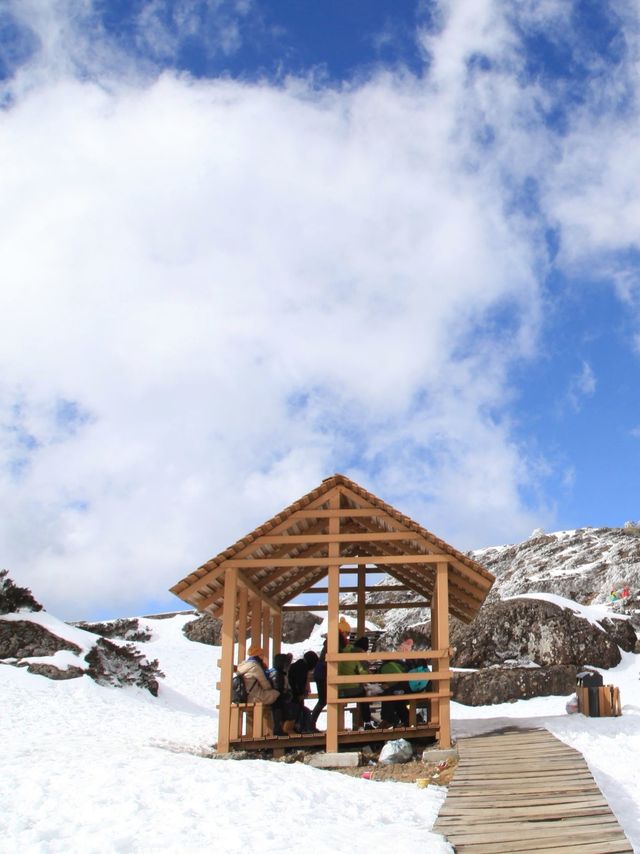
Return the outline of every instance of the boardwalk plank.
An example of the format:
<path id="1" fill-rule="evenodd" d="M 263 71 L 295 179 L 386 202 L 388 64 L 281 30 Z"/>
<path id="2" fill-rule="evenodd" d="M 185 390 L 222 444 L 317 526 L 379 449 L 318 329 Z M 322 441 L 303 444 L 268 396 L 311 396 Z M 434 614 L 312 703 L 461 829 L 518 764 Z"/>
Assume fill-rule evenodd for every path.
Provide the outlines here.
<path id="1" fill-rule="evenodd" d="M 502 854 L 506 852 L 550 852 L 554 854 L 613 854 L 633 851 L 578 751 L 561 742 L 544 729 L 529 732 L 510 732 L 461 740 L 458 745 L 460 761 L 434 829 L 446 836 L 459 852 L 474 854 Z"/>

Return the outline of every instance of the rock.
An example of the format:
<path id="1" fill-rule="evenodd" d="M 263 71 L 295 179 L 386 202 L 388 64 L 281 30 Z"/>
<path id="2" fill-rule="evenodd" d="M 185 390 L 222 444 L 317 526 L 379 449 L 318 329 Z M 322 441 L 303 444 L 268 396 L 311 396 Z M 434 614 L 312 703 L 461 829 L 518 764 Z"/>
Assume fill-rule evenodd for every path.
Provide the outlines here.
<path id="1" fill-rule="evenodd" d="M 58 668 L 53 665 L 44 663 L 28 663 L 27 668 L 28 672 L 38 675 L 41 675 L 53 680 L 66 680 L 80 677 L 84 675 L 85 671 L 81 667 L 70 666 L 66 669 L 62 669 Z"/>
<path id="2" fill-rule="evenodd" d="M 450 643 L 455 650 L 451 662 L 454 667 L 479 668 L 502 663 L 507 660 L 528 661 L 544 666 L 559 664 L 588 665 L 605 668 L 615 667 L 621 659 L 617 643 L 611 636 L 586 620 L 577 616 L 569 609 L 564 609 L 553 603 L 535 599 L 513 599 L 512 600 L 483 605 L 473 623 L 466 625 L 455 619 L 451 620 Z"/>
<path id="3" fill-rule="evenodd" d="M 636 632 L 634 627 L 630 620 L 613 619 L 607 618 L 600 621 L 600 623 L 607 633 L 622 650 L 626 652 L 634 652 L 636 647 L 637 639 Z"/>
<path id="4" fill-rule="evenodd" d="M 220 620 L 208 614 L 202 614 L 195 619 L 185 624 L 182 631 L 189 640 L 209 645 L 215 645 L 217 646 L 221 644 L 221 630 L 222 624 Z"/>
<path id="5" fill-rule="evenodd" d="M 378 641 L 377 648 L 384 651 L 389 651 L 398 649 L 400 643 L 408 639 L 414 640 L 414 649 L 427 649 L 431 648 L 431 622 L 429 620 L 422 623 L 412 624 L 406 627 L 401 626 L 397 626 L 390 630 L 385 631 Z"/>
<path id="6" fill-rule="evenodd" d="M 487 668 L 471 673 L 454 673 L 451 684 L 454 701 L 471 706 L 490 705 L 535 697 L 556 695 L 565 696 L 575 691 L 578 668 L 572 665 L 554 665 L 546 667 L 513 667 L 495 667 Z"/>
<path id="7" fill-rule="evenodd" d="M 120 618 L 111 621 L 94 623 L 82 622 L 78 622 L 71 624 L 84 630 L 103 637 L 110 638 L 116 638 L 133 642 L 145 642 L 151 640 L 152 636 L 148 630 L 140 627 L 138 618 Z"/>
<path id="8" fill-rule="evenodd" d="M 308 612 L 285 612 L 283 618 L 283 623 L 282 638 L 283 642 L 291 644 L 303 642 L 309 638 L 315 626 L 322 623 L 322 618 Z"/>
<path id="9" fill-rule="evenodd" d="M 120 687 L 127 685 L 134 685 L 146 689 L 154 696 L 158 695 L 159 685 L 157 680 L 165 675 L 159 670 L 158 660 L 149 661 L 131 644 L 119 646 L 104 638 L 100 638 L 85 657 L 85 661 L 89 664 L 88 674 L 99 684 Z"/>
<path id="10" fill-rule="evenodd" d="M 39 611 L 43 610 L 42 606 L 33 596 L 30 589 L 26 588 L 18 587 L 8 575 L 8 570 L 0 570 L 0 615 L 17 612 L 21 610 L 35 611 Z"/>
<path id="11" fill-rule="evenodd" d="M 537 532 L 523 542 L 506 546 L 492 547 L 471 552 L 470 556 L 496 576 L 496 582 L 489 595 L 494 600 L 527 592 L 545 592 L 557 594 L 583 604 L 609 602 L 611 591 L 629 587 L 633 598 L 640 590 L 640 527 L 634 522 L 619 528 L 585 528 L 548 534 Z M 620 606 L 626 611 L 635 606 L 630 602 Z"/>
<path id="12" fill-rule="evenodd" d="M 79 647 L 71 642 L 58 637 L 39 624 L 27 620 L 11 621 L 0 619 L 0 658 L 20 658 L 49 656 L 60 650 L 69 650 L 77 653 L 81 651 Z"/>
<path id="13" fill-rule="evenodd" d="M 292 644 L 302 642 L 309 638 L 314 627 L 322 622 L 320 618 L 308 612 L 285 612 L 283 618 L 283 625 L 282 638 L 283 642 Z M 183 632 L 190 640 L 210 645 L 220 645 L 222 624 L 220 620 L 208 614 L 203 614 L 183 626 Z"/>

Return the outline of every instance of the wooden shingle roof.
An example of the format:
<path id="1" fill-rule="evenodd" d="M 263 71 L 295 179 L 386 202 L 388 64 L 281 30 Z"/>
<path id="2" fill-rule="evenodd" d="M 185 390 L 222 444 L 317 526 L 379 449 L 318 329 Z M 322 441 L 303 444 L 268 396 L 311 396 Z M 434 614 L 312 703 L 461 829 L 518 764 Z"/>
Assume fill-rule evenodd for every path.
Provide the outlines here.
<path id="1" fill-rule="evenodd" d="M 467 623 L 474 618 L 495 580 L 491 573 L 411 519 L 343 475 L 335 474 L 250 533 L 188 575 L 171 588 L 172 592 L 199 610 L 221 616 L 224 596 L 224 575 L 227 567 L 237 566 L 250 590 L 276 610 L 308 589 L 328 574 L 328 542 L 336 539 L 328 534 L 328 520 L 333 511 L 329 509 L 329 500 L 339 494 L 340 522 L 340 565 L 364 564 L 375 565 L 427 600 L 434 590 L 436 563 L 445 561 L 449 567 L 449 612 Z"/>

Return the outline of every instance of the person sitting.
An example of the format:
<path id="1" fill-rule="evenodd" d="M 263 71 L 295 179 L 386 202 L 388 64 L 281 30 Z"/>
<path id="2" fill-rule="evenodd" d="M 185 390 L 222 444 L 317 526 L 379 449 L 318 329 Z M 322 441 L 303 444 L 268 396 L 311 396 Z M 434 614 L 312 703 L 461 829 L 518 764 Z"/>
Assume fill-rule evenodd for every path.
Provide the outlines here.
<path id="1" fill-rule="evenodd" d="M 274 735 L 281 736 L 289 734 L 295 731 L 296 708 L 293 703 L 288 678 L 289 660 L 287 654 L 276 654 L 273 659 L 273 665 L 268 672 L 268 676 L 273 688 L 279 692 L 279 696 L 271 706 L 274 724 Z"/>
<path id="2" fill-rule="evenodd" d="M 338 666 L 338 675 L 349 676 L 368 674 L 368 670 L 360 661 L 341 661 Z M 341 684 L 338 691 L 338 697 L 352 697 L 360 696 L 365 693 L 364 682 Z M 359 702 L 358 707 L 360 717 L 365 729 L 373 728 L 376 726 L 372 720 L 369 702 Z M 342 652 L 367 652 L 369 648 L 369 639 L 364 636 L 351 643 L 347 643 Z"/>
<path id="3" fill-rule="evenodd" d="M 303 702 L 310 692 L 310 675 L 314 670 L 319 660 L 318 654 L 310 650 L 304 653 L 303 657 L 290 666 L 288 676 L 293 702 L 297 705 L 298 711 L 296 723 L 299 732 L 315 732 L 315 727 L 311 721 L 311 714 Z"/>
<path id="4" fill-rule="evenodd" d="M 408 710 L 405 702 L 399 701 L 387 702 L 381 703 L 381 715 L 383 720 L 387 722 L 390 726 L 407 726 L 409 719 Z M 406 662 L 399 660 L 388 660 L 383 663 L 380 669 L 380 674 L 386 674 L 407 673 L 407 669 Z M 388 696 L 393 695 L 402 696 L 408 691 L 408 683 L 404 681 L 395 681 L 393 682 L 383 682 L 384 690 L 384 694 Z"/>
<path id="5" fill-rule="evenodd" d="M 262 703 L 270 707 L 278 698 L 280 693 L 270 684 L 264 660 L 265 654 L 263 648 L 255 644 L 249 647 L 247 659 L 239 664 L 237 669 L 239 674 L 243 677 L 247 694 L 247 703 Z"/>

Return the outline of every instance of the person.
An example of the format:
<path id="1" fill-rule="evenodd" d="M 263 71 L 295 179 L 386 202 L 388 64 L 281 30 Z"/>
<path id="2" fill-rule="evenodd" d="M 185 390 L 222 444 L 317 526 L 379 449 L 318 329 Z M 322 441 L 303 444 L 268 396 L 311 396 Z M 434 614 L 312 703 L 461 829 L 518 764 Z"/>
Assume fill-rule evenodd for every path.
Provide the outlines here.
<path id="1" fill-rule="evenodd" d="M 391 702 L 381 702 L 381 718 L 391 726 L 407 726 L 409 719 L 408 710 L 406 704 L 400 700 Z M 383 663 L 380 669 L 380 674 L 386 674 L 407 673 L 408 669 L 405 661 L 399 660 L 388 660 Z M 382 683 L 384 687 L 384 694 L 388 696 L 393 695 L 402 696 L 408 691 L 408 683 L 403 681 L 390 682 Z"/>
<path id="2" fill-rule="evenodd" d="M 311 713 L 311 724 L 314 731 L 317 731 L 317 721 L 319 716 L 326 706 L 327 700 L 327 666 L 326 662 L 327 646 L 326 634 L 325 638 L 318 662 L 314 668 L 313 679 L 316 683 L 317 701 Z M 348 634 L 351 630 L 350 626 L 344 618 L 341 618 L 338 631 L 338 651 L 343 652 L 348 642 Z"/>
<path id="3" fill-rule="evenodd" d="M 287 654 L 276 654 L 273 659 L 273 664 L 267 674 L 272 685 L 280 694 L 271 706 L 274 725 L 274 735 L 279 736 L 290 734 L 295 731 L 296 711 L 292 699 L 288 678 L 289 660 Z"/>
<path id="4" fill-rule="evenodd" d="M 314 670 L 319 660 L 319 655 L 310 649 L 304 653 L 303 657 L 290 666 L 288 675 L 293 703 L 297 705 L 298 712 L 296 721 L 298 732 L 314 732 L 315 728 L 311 721 L 311 714 L 303 702 L 310 692 L 310 675 Z"/>
<path id="5" fill-rule="evenodd" d="M 326 704 L 327 698 L 327 669 L 326 662 L 327 644 L 326 637 L 323 646 L 313 672 L 313 679 L 316 685 L 317 701 L 311 713 L 311 726 L 314 731 L 317 729 L 317 721 Z"/>
<path id="6" fill-rule="evenodd" d="M 408 683 L 409 691 L 413 693 L 421 693 L 429 690 L 430 680 L 423 677 L 423 674 L 428 674 L 430 670 L 427 660 L 419 659 L 414 662 L 414 666 L 409 669 L 408 673 L 409 681 Z M 417 719 L 419 723 L 426 723 L 428 719 L 427 715 L 428 701 L 423 701 L 427 706 L 420 706 L 423 710 L 418 712 Z M 416 701 L 419 705 L 421 701 Z"/>
<path id="7" fill-rule="evenodd" d="M 265 654 L 263 648 L 255 644 L 249 647 L 247 659 L 238 665 L 238 672 L 243 678 L 247 693 L 247 702 L 251 703 L 258 702 L 270 706 L 277 700 L 279 693 L 270 683 L 267 673 L 264 660 Z"/>
<path id="8" fill-rule="evenodd" d="M 338 666 L 338 675 L 345 676 L 363 675 L 368 673 L 368 669 L 358 660 L 340 662 Z M 338 693 L 339 697 L 361 696 L 365 691 L 364 682 L 341 684 Z M 369 639 L 364 636 L 351 643 L 347 643 L 342 651 L 346 653 L 361 652 L 367 652 L 369 648 Z M 376 728 L 372 720 L 369 702 L 359 702 L 358 707 L 361 719 L 365 729 Z"/>

